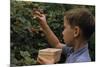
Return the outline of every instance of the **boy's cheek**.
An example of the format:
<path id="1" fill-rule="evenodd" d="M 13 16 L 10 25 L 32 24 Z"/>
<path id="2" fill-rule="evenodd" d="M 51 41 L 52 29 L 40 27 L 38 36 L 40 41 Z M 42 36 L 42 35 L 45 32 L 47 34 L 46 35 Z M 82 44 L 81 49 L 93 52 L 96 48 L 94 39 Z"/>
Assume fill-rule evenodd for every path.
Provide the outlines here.
<path id="1" fill-rule="evenodd" d="M 65 43 L 68 42 L 72 41 L 73 39 L 74 38 L 72 33 L 65 33 L 63 37 Z"/>

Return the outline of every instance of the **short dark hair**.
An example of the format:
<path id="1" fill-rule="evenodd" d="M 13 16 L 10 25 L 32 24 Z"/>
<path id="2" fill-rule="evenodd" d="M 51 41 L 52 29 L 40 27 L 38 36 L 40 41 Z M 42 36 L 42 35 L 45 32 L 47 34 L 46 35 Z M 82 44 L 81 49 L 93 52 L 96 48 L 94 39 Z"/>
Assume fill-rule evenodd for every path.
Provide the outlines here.
<path id="1" fill-rule="evenodd" d="M 65 16 L 68 22 L 71 26 L 79 26 L 79 28 L 80 28 L 82 32 L 84 37 L 87 39 L 89 39 L 93 33 L 94 31 L 95 33 L 95 18 L 94 17 L 88 9 L 84 8 L 75 8 L 70 10 L 66 12 L 65 11 Z"/>

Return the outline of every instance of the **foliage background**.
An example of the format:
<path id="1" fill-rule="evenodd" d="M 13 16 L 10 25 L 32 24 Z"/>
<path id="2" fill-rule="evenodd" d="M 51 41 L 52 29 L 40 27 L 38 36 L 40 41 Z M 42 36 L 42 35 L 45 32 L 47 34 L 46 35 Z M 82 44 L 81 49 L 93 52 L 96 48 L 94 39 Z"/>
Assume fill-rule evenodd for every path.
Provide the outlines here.
<path id="1" fill-rule="evenodd" d="M 41 49 L 49 47 L 51 47 L 47 41 L 45 36 L 40 27 L 38 23 L 38 21 L 34 20 L 32 16 L 32 11 L 33 7 L 37 7 L 44 10 L 44 11 L 47 15 L 47 20 L 50 27 L 54 32 L 61 42 L 63 42 L 62 38 L 62 34 L 61 34 L 63 30 L 63 16 L 64 12 L 72 8 L 82 7 L 86 7 L 87 8 L 91 11 L 94 16 L 95 16 L 95 6 L 89 5 L 82 5 L 66 4 L 49 3 L 33 2 L 29 1 L 25 2 L 23 1 L 19 1 L 11 0 L 10 18 L 11 22 L 10 27 L 11 43 L 10 41 L 11 47 L 10 46 L 11 50 L 11 60 L 10 60 L 12 65 L 19 65 L 17 66 L 26 65 L 37 65 L 38 63 L 36 61 L 38 53 L 38 50 Z M 92 61 L 95 61 L 95 32 L 91 38 L 90 37 L 89 45 L 89 49 Z M 62 57 L 59 63 L 64 63 L 65 59 L 65 58 L 62 54 Z"/>

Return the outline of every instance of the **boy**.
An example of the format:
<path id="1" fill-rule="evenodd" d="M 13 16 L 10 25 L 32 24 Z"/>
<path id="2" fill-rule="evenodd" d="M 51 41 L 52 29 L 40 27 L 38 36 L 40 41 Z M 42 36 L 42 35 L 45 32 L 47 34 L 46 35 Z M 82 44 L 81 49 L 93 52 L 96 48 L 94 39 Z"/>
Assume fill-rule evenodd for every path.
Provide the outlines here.
<path id="1" fill-rule="evenodd" d="M 88 44 L 87 42 L 95 30 L 95 22 L 94 18 L 90 12 L 91 11 L 89 11 L 85 8 L 76 8 L 72 9 L 66 12 L 64 16 L 64 31 L 62 32 L 64 41 L 66 45 L 66 47 L 64 44 L 60 43 L 60 42 L 56 36 L 52 31 L 48 25 L 46 19 L 45 15 L 42 13 L 38 11 L 35 11 L 36 16 L 37 14 L 37 18 L 39 21 L 39 23 L 43 30 L 43 31 L 45 34 L 47 38 L 49 43 L 54 46 L 56 47 L 54 48 L 60 48 L 62 49 L 64 54 L 65 54 L 67 58 L 65 63 L 69 63 L 84 62 L 90 62 L 91 60 L 89 54 L 88 48 Z M 55 63 L 50 60 L 44 59 L 46 58 L 39 57 L 38 60 L 39 63 L 42 64 L 52 64 Z"/>

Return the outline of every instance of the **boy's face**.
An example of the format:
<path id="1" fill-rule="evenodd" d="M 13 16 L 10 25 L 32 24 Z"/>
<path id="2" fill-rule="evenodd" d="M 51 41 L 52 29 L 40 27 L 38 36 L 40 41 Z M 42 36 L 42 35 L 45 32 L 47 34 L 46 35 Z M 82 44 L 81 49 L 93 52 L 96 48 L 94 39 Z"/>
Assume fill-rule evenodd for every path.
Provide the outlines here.
<path id="1" fill-rule="evenodd" d="M 71 46 L 72 41 L 73 43 L 74 37 L 74 30 L 68 23 L 68 22 L 64 16 L 64 31 L 62 32 L 63 36 L 64 42 L 70 46 Z"/>

